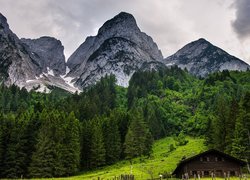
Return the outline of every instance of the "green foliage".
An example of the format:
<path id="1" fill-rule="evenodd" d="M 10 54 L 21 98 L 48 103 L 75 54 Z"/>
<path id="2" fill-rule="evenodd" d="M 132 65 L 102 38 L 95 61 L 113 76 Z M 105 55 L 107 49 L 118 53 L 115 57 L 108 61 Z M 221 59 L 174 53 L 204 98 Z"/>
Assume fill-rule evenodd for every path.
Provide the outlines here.
<path id="1" fill-rule="evenodd" d="M 105 147 L 103 134 L 102 129 L 102 125 L 100 119 L 95 118 L 92 122 L 93 123 L 92 126 L 90 150 L 90 167 L 92 168 L 99 167 L 105 164 L 105 154 L 106 152 Z"/>
<path id="2" fill-rule="evenodd" d="M 29 170 L 29 177 L 52 177 L 65 176 L 70 175 L 78 171 L 80 153 L 79 132 L 79 122 L 75 119 L 73 114 L 71 113 L 67 119 L 63 112 L 53 111 L 49 112 L 45 110 L 40 115 L 41 122 L 41 126 L 38 133 L 38 142 L 35 147 L 35 150 L 32 156 L 32 161 Z"/>
<path id="3" fill-rule="evenodd" d="M 142 113 L 138 110 L 140 109 L 136 109 L 130 112 L 130 123 L 127 134 L 126 135 L 124 146 L 125 150 L 125 154 L 127 159 L 131 159 L 140 156 L 144 155 L 149 155 L 151 151 L 153 141 L 152 136 L 146 124 L 143 119 Z"/>
<path id="4" fill-rule="evenodd" d="M 182 130 L 179 135 L 175 138 L 176 142 L 176 145 L 179 146 L 183 146 L 187 144 L 188 143 L 188 139 L 187 141 L 185 137 L 186 137 L 183 132 Z"/>
<path id="5" fill-rule="evenodd" d="M 111 164 L 116 162 L 120 159 L 122 147 L 121 146 L 121 136 L 119 130 L 118 122 L 116 118 L 115 113 L 111 113 L 110 117 L 103 122 L 103 127 L 104 141 L 106 153 L 106 162 L 107 164 Z"/>
<path id="6" fill-rule="evenodd" d="M 94 169 L 101 166 L 113 164 L 120 160 L 131 159 L 138 157 L 146 162 L 145 156 L 167 158 L 169 154 L 174 153 L 190 144 L 185 135 L 206 138 L 206 146 L 218 149 L 242 159 L 250 157 L 249 143 L 250 115 L 249 96 L 250 82 L 250 72 L 225 71 L 212 74 L 204 79 L 199 79 L 176 67 L 172 67 L 155 71 L 136 72 L 132 77 L 127 88 L 117 86 L 114 75 L 104 77 L 96 84 L 86 89 L 80 94 L 71 94 L 54 88 L 50 94 L 38 93 L 34 91 L 28 92 L 15 86 L 7 87 L 0 85 L 0 178 L 17 178 L 69 176 L 75 174 L 80 170 Z M 167 136 L 177 136 L 175 141 L 170 142 L 162 148 L 166 151 L 160 156 L 152 151 L 152 142 Z M 168 159 L 169 164 L 174 159 Z"/>

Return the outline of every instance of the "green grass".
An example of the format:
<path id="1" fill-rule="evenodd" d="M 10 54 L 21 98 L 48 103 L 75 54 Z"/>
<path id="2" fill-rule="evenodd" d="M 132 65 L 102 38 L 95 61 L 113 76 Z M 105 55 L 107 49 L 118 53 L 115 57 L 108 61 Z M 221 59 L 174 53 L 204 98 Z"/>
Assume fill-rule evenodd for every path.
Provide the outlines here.
<path id="1" fill-rule="evenodd" d="M 189 157 L 199 153 L 202 151 L 206 150 L 206 146 L 204 144 L 204 140 L 202 139 L 193 138 L 189 137 L 187 138 L 189 142 L 184 146 L 177 146 L 175 150 L 169 153 L 169 144 L 175 144 L 173 137 L 168 137 L 157 141 L 156 140 L 153 146 L 153 150 L 152 154 L 150 158 L 139 158 L 133 159 L 132 172 L 135 176 L 135 179 L 139 179 L 141 180 L 150 178 L 151 173 L 155 179 L 156 178 L 159 177 L 159 174 L 166 173 L 171 173 L 176 167 L 177 163 L 181 160 L 183 156 Z M 77 176 L 66 178 L 57 178 L 60 179 L 82 179 L 97 180 L 99 176 L 102 179 L 110 179 L 116 176 L 123 174 L 130 174 L 131 169 L 129 161 L 124 160 L 110 166 L 106 166 L 102 168 L 92 171 L 83 172 Z"/>

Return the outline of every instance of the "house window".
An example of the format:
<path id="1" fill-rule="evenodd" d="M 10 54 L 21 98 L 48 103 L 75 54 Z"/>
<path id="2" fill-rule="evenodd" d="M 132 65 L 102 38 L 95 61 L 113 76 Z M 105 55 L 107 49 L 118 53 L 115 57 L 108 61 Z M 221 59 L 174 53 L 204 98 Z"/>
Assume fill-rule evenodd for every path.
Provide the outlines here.
<path id="1" fill-rule="evenodd" d="M 204 176 L 209 176 L 209 171 L 204 171 Z"/>
<path id="2" fill-rule="evenodd" d="M 235 171 L 230 171 L 230 176 L 235 176 Z"/>
<path id="3" fill-rule="evenodd" d="M 209 157 L 205 157 L 204 156 L 203 161 L 209 161 Z"/>

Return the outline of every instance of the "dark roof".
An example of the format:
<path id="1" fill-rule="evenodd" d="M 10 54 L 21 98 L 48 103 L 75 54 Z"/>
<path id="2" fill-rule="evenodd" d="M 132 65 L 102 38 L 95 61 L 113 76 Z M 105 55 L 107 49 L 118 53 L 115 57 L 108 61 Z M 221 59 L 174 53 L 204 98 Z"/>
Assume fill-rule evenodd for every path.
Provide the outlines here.
<path id="1" fill-rule="evenodd" d="M 189 162 L 194 159 L 203 155 L 205 155 L 212 152 L 212 153 L 216 153 L 233 161 L 237 162 L 241 165 L 243 166 L 246 165 L 246 162 L 242 160 L 236 158 L 220 151 L 213 149 L 208 150 L 206 151 L 191 157 L 180 161 L 177 166 L 173 173 L 171 174 L 176 174 L 180 167 L 186 163 Z"/>

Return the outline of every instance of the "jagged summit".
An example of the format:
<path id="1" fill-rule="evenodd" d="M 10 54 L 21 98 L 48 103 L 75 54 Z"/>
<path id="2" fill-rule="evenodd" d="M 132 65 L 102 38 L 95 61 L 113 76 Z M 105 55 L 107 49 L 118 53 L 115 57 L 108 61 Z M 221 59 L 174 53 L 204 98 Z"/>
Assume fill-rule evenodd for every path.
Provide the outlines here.
<path id="1" fill-rule="evenodd" d="M 203 38 L 201 38 L 197 40 L 190 43 L 186 45 L 175 53 L 175 54 L 165 59 L 164 61 L 166 65 L 176 65 L 183 69 L 186 68 L 191 73 L 197 76 L 199 76 L 203 77 L 211 73 L 224 70 L 226 69 L 229 70 L 236 70 L 245 71 L 248 67 L 249 69 L 249 65 L 243 61 L 229 54 L 223 50 L 216 46 L 215 46 L 208 41 Z"/>
<path id="2" fill-rule="evenodd" d="M 130 31 L 138 31 L 139 29 L 136 22 L 135 18 L 130 14 L 125 12 L 121 12 L 113 18 L 105 22 L 101 28 L 99 29 L 98 34 L 99 36 L 106 32 L 111 31 L 109 30 L 114 29 L 121 30 L 121 28 L 123 28 Z"/>
<path id="3" fill-rule="evenodd" d="M 194 75 L 203 77 L 211 73 L 226 69 L 243 71 L 250 67 L 245 62 L 229 54 L 223 50 L 215 46 L 205 39 L 201 38 L 186 45 L 170 57 L 164 59 L 157 45 L 152 38 L 140 30 L 133 15 L 125 12 L 121 12 L 103 24 L 99 30 L 97 36 L 89 36 L 70 57 L 66 65 L 64 53 L 64 48 L 61 42 L 55 38 L 46 36 L 35 39 L 19 39 L 10 29 L 6 19 L 0 12 L 0 81 L 7 85 L 15 84 L 20 87 L 24 87 L 29 90 L 36 88 L 41 92 L 47 91 L 50 86 L 55 86 L 71 92 L 75 92 L 95 83 L 106 75 L 114 74 L 117 79 L 117 84 L 127 87 L 132 75 L 137 71 L 157 70 L 170 65 L 176 65 L 181 68 L 185 68 Z"/>
<path id="4" fill-rule="evenodd" d="M 66 76 L 71 77 L 75 80 L 75 84 L 80 88 L 94 83 L 106 74 L 115 74 L 118 79 L 119 84 L 127 86 L 129 79 L 132 75 L 144 62 L 157 61 L 162 61 L 163 57 L 157 45 L 151 37 L 142 32 L 137 25 L 134 17 L 128 13 L 122 12 L 117 15 L 103 24 L 103 25 L 99 30 L 97 36 L 88 37 L 70 57 L 67 62 L 67 65 L 70 69 L 70 73 Z M 107 46 L 112 49 L 106 49 Z M 129 65 L 129 61 L 133 66 Z M 123 73 L 128 72 L 130 73 Z"/>
<path id="5" fill-rule="evenodd" d="M 6 17 L 4 16 L 0 13 L 0 25 L 4 27 L 5 26 L 9 27 L 7 21 Z"/>
<path id="6" fill-rule="evenodd" d="M 22 42 L 25 46 L 31 57 L 38 65 L 39 69 L 36 70 L 39 71 L 39 75 L 43 72 L 48 73 L 48 69 L 52 70 L 54 75 L 56 76 L 63 75 L 66 73 L 66 66 L 64 52 L 64 48 L 60 40 L 58 40 L 55 38 L 47 36 L 44 36 L 37 39 L 26 39 L 22 38 L 21 40 Z"/>

